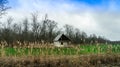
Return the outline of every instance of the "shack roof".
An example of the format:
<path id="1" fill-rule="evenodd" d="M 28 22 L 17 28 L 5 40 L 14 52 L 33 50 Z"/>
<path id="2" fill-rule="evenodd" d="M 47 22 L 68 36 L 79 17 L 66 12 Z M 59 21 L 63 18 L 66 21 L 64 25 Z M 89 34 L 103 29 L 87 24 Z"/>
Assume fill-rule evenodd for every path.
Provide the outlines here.
<path id="1" fill-rule="evenodd" d="M 71 39 L 67 37 L 67 36 L 63 34 L 59 34 L 54 40 L 55 41 L 71 41 Z"/>

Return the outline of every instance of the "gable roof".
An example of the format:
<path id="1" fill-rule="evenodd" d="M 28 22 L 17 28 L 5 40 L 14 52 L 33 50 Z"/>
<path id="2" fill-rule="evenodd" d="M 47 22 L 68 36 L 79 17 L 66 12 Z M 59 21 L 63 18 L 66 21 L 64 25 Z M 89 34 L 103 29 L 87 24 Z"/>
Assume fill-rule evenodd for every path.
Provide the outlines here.
<path id="1" fill-rule="evenodd" d="M 71 41 L 67 36 L 63 34 L 59 34 L 54 40 L 55 41 Z"/>

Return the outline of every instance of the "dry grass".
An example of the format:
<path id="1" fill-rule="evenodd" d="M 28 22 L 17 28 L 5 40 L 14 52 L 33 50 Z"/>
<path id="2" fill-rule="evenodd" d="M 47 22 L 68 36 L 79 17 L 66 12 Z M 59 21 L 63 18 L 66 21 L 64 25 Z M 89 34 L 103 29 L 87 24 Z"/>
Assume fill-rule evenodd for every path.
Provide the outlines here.
<path id="1" fill-rule="evenodd" d="M 5 47 L 4 45 L 8 45 L 7 44 L 3 42 L 1 45 L 0 50 L 0 66 L 3 67 L 107 67 L 113 67 L 111 66 L 119 67 L 120 65 L 120 46 L 118 45 L 114 46 L 110 45 L 109 46 L 103 45 L 104 46 L 95 45 L 97 46 L 92 45 L 88 46 L 90 45 L 83 46 L 85 45 L 79 46 L 74 46 L 72 45 L 66 48 L 57 48 L 52 45 L 35 43 L 24 43 L 24 45 L 23 45 L 20 43 L 19 43 L 12 48 Z M 36 53 L 38 51 L 38 53 L 37 55 L 33 55 L 32 53 Z M 26 56 L 26 47 L 28 50 L 27 49 L 28 53 Z M 49 55 L 49 50 L 51 54 L 52 53 L 53 54 Z M 36 48 L 38 49 L 40 49 L 36 51 Z M 7 57 L 7 54 L 11 54 L 9 55 Z M 14 51 L 16 52 L 11 52 Z M 76 51 L 73 51 L 74 50 Z"/>
<path id="2" fill-rule="evenodd" d="M 120 65 L 120 55 L 114 55 L 116 54 L 112 55 L 108 54 L 104 55 L 106 54 L 102 55 L 103 54 L 99 55 L 88 55 L 72 56 L 38 56 L 34 57 L 36 56 L 22 57 L 1 57 L 0 60 L 0 66 L 5 67 L 105 67 L 105 66 L 109 67 L 116 66 L 114 67 L 119 67 Z"/>

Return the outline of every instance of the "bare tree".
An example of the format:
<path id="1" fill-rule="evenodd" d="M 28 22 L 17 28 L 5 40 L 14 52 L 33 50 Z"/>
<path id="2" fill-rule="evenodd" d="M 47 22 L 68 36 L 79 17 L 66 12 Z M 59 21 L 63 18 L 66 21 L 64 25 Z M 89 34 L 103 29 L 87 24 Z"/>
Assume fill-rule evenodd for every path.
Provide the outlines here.
<path id="1" fill-rule="evenodd" d="M 74 37 L 74 43 L 79 44 L 81 41 L 81 31 L 77 28 L 76 27 L 74 34 L 75 32 Z"/>
<path id="2" fill-rule="evenodd" d="M 40 24 L 38 22 L 38 13 L 33 13 L 31 14 L 32 16 L 32 30 L 34 38 L 34 40 L 38 40 L 39 36 L 40 28 Z"/>
<path id="3" fill-rule="evenodd" d="M 8 0 L 0 0 L 0 15 L 1 17 L 4 13 L 5 15 L 6 10 L 10 8 L 10 7 L 7 6 Z"/>
<path id="4" fill-rule="evenodd" d="M 96 43 L 97 39 L 97 36 L 95 34 L 91 34 L 89 38 L 90 38 L 91 42 L 90 40 L 90 43 Z"/>
<path id="5" fill-rule="evenodd" d="M 48 32 L 49 42 L 51 43 L 54 37 L 53 32 L 54 34 L 54 31 L 57 27 L 57 23 L 55 21 L 49 20 L 48 21 L 47 25 L 48 27 Z"/>
<path id="6" fill-rule="evenodd" d="M 41 39 L 45 41 L 46 40 L 47 30 L 48 17 L 46 13 L 45 18 L 42 22 L 41 29 L 41 34 L 40 32 L 41 35 Z"/>
<path id="7" fill-rule="evenodd" d="M 2 32 L 3 40 L 7 41 L 8 45 L 11 46 L 10 44 L 13 42 L 13 35 L 12 34 L 13 32 L 11 28 L 11 23 L 13 22 L 13 18 L 11 17 L 8 18 L 6 23 L 7 23 L 4 27 L 3 31 L 2 29 L 3 34 Z"/>
<path id="8" fill-rule="evenodd" d="M 68 35 L 68 37 L 73 38 L 74 30 L 73 26 L 67 24 L 64 26 L 66 35 Z"/>
<path id="9" fill-rule="evenodd" d="M 11 17 L 10 16 L 7 20 L 7 28 L 10 29 L 11 29 L 11 23 L 13 22 L 13 18 Z"/>
<path id="10" fill-rule="evenodd" d="M 23 34 L 23 39 L 21 40 L 26 41 L 28 40 L 28 36 L 29 26 L 28 19 L 27 18 L 23 20 L 23 31 L 22 36 Z"/>
<path id="11" fill-rule="evenodd" d="M 21 41 L 22 35 L 22 26 L 19 22 L 19 25 L 18 23 L 14 23 L 12 27 L 13 33 L 15 40 L 13 41 Z"/>
<path id="12" fill-rule="evenodd" d="M 33 24 L 29 25 L 29 20 L 30 19 L 26 18 L 22 21 L 23 23 L 22 25 L 17 22 L 15 23 L 11 23 L 13 22 L 13 18 L 11 17 L 9 17 L 5 23 L 3 23 L 5 24 L 1 26 L 4 26 L 0 28 L 0 42 L 5 41 L 8 43 L 8 46 L 14 45 L 12 44 L 18 41 L 20 41 L 24 46 L 24 42 L 26 42 L 29 46 L 29 42 L 42 42 L 43 39 L 44 41 L 44 43 L 48 43 L 49 41 L 51 43 L 55 37 L 56 36 L 60 34 L 61 32 L 66 33 L 66 34 L 73 42 L 71 43 L 80 44 L 84 44 L 89 43 L 87 44 L 92 43 L 96 43 L 97 40 L 98 42 L 103 43 L 110 42 L 110 41 L 102 37 L 98 37 L 94 34 L 93 34 L 88 37 L 86 33 L 85 32 L 81 32 L 80 29 L 76 28 L 75 28 L 72 26 L 67 24 L 63 27 L 65 28 L 59 29 L 61 28 L 58 28 L 57 24 L 58 23 L 53 20 L 48 19 L 47 14 L 45 15 L 45 19 L 43 21 L 39 21 L 38 19 L 38 15 L 37 13 L 33 13 L 32 16 L 32 23 Z M 110 43 L 114 43 L 116 42 L 112 42 Z M 63 29 L 64 29 L 64 31 L 62 30 Z"/>

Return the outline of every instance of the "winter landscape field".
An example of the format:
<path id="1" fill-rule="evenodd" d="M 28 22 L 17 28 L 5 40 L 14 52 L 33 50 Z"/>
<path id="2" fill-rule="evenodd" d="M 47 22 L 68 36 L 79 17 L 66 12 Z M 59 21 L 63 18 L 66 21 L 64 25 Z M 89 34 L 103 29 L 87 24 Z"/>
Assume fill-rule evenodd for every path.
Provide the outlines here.
<path id="1" fill-rule="evenodd" d="M 120 67 L 120 30 L 120 0 L 0 0 L 0 67 Z"/>

